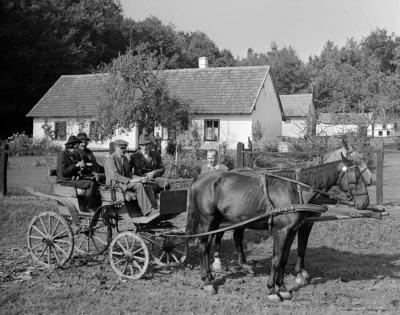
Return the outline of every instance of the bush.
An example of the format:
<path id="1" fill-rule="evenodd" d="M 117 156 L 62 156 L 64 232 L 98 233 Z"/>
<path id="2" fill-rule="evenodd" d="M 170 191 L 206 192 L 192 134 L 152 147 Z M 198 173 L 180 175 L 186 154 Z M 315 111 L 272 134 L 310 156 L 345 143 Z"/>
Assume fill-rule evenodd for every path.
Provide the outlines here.
<path id="1" fill-rule="evenodd" d="M 13 155 L 35 155 L 49 153 L 55 153 L 61 151 L 61 146 L 54 144 L 51 140 L 44 136 L 42 139 L 33 139 L 31 138 L 23 132 L 21 133 L 16 133 L 9 137 L 8 138 L 9 149 Z"/>

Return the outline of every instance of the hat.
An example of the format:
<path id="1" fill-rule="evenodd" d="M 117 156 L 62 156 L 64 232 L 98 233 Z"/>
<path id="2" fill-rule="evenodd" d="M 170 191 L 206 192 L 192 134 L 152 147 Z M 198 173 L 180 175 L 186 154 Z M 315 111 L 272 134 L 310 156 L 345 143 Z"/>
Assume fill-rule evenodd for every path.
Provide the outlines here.
<path id="1" fill-rule="evenodd" d="M 68 141 L 64 144 L 67 145 L 77 143 L 81 143 L 82 141 L 75 136 L 73 135 L 71 135 L 68 139 Z"/>
<path id="2" fill-rule="evenodd" d="M 138 143 L 139 145 L 143 145 L 148 144 L 153 142 L 151 140 L 147 135 L 143 134 L 139 136 L 139 141 Z"/>
<path id="3" fill-rule="evenodd" d="M 128 142 L 121 139 L 118 139 L 114 141 L 114 146 L 126 147 L 128 146 Z"/>
<path id="4" fill-rule="evenodd" d="M 78 139 L 84 141 L 88 141 L 92 140 L 87 136 L 87 134 L 83 132 L 79 133 L 78 132 L 77 137 Z"/>

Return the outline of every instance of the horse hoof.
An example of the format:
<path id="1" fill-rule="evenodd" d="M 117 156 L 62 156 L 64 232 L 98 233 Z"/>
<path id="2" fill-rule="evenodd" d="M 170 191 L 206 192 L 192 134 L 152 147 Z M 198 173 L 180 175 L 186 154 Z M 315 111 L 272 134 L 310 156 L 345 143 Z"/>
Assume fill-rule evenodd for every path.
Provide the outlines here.
<path id="1" fill-rule="evenodd" d="M 306 285 L 307 283 L 307 279 L 301 274 L 297 275 L 297 276 L 295 280 L 296 284 L 302 285 Z"/>
<path id="2" fill-rule="evenodd" d="M 292 295 L 290 291 L 286 291 L 282 292 L 279 292 L 280 297 L 285 300 L 290 300 L 292 299 Z"/>
<path id="3" fill-rule="evenodd" d="M 205 285 L 204 287 L 203 285 L 203 290 L 207 292 L 208 293 L 213 295 L 217 293 L 217 292 L 214 286 L 212 285 Z"/>
<path id="4" fill-rule="evenodd" d="M 282 299 L 279 295 L 275 293 L 276 294 L 271 294 L 267 295 L 267 297 L 270 301 L 277 302 L 281 302 L 282 300 Z"/>

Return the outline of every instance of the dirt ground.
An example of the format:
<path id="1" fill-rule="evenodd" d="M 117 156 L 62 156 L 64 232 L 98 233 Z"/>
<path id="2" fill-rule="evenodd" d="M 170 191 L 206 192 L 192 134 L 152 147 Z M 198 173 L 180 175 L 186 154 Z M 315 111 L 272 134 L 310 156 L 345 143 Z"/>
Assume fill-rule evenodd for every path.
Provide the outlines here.
<path id="1" fill-rule="evenodd" d="M 33 215 L 47 209 L 47 202 L 27 195 L 22 191 L 22 187 L 32 185 L 45 192 L 49 186 L 46 177 L 48 167 L 41 164 L 38 157 L 11 157 L 9 171 L 9 184 L 10 196 L 0 202 L 0 314 L 157 314 L 161 313 L 174 314 L 322 314 L 368 314 L 377 313 L 400 314 L 400 304 L 400 155 L 385 155 L 384 174 L 384 194 L 385 206 L 390 215 L 382 220 L 368 219 L 359 219 L 316 223 L 312 232 L 306 258 L 307 269 L 311 275 L 311 282 L 303 287 L 296 287 L 293 274 L 296 255 L 296 239 L 291 251 L 286 278 L 287 286 L 293 290 L 293 300 L 283 302 L 268 301 L 266 284 L 270 267 L 272 241 L 267 232 L 246 231 L 246 253 L 253 263 L 254 275 L 247 274 L 236 264 L 231 232 L 227 233 L 223 242 L 222 259 L 225 268 L 223 273 L 216 275 L 219 285 L 218 295 L 210 295 L 201 289 L 198 258 L 194 248 L 190 248 L 187 264 L 179 268 L 163 270 L 152 269 L 143 279 L 135 281 L 121 281 L 109 266 L 106 255 L 90 261 L 74 259 L 63 268 L 49 272 L 34 265 L 26 252 L 25 237 L 27 224 Z M 375 202 L 375 187 L 370 187 L 371 204 Z M 183 221 L 183 217 L 176 219 Z"/>

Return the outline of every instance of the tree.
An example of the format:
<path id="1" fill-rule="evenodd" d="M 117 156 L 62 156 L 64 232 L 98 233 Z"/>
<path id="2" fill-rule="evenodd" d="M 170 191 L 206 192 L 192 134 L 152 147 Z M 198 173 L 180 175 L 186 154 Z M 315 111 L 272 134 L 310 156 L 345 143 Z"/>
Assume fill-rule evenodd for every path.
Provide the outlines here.
<path id="1" fill-rule="evenodd" d="M 97 110 L 97 119 L 99 123 L 99 135 L 102 140 L 108 139 L 115 135 L 116 129 L 122 132 L 128 131 L 136 125 L 140 130 L 147 129 L 147 132 L 152 133 L 155 126 L 160 125 L 167 128 L 171 134 L 172 133 L 186 129 L 189 121 L 189 113 L 187 104 L 175 97 L 170 96 L 166 82 L 163 77 L 162 71 L 166 62 L 161 62 L 154 53 L 147 51 L 146 46 L 140 45 L 133 49 L 129 49 L 126 53 L 114 59 L 110 64 L 104 66 L 99 70 L 107 77 L 104 81 L 104 97 Z"/>

